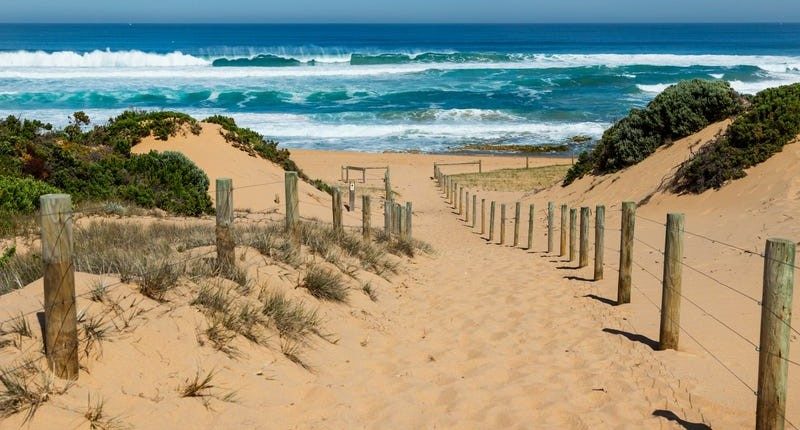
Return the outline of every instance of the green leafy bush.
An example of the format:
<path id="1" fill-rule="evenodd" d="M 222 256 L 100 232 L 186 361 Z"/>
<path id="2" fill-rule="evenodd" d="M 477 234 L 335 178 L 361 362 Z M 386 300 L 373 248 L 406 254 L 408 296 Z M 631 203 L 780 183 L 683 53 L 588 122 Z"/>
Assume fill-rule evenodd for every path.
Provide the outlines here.
<path id="1" fill-rule="evenodd" d="M 726 81 L 691 80 L 681 82 L 666 89 L 643 109 L 634 109 L 624 118 L 605 131 L 599 143 L 590 153 L 581 155 L 577 162 L 565 177 L 564 186 L 589 173 L 603 174 L 617 171 L 640 162 L 661 146 L 690 135 L 715 122 L 732 116 L 740 112 L 744 104 L 744 99 L 735 92 Z"/>
<path id="2" fill-rule="evenodd" d="M 764 90 L 756 95 L 748 109 L 733 122 L 725 134 L 712 143 L 706 146 L 694 157 L 682 166 L 678 171 L 673 182 L 673 189 L 678 192 L 700 193 L 711 188 L 719 188 L 727 182 L 745 176 L 745 170 L 768 159 L 800 134 L 800 83 Z"/>
<path id="3" fill-rule="evenodd" d="M 30 178 L 0 177 L 0 213 L 21 213 L 25 214 L 34 212 L 39 207 L 39 196 L 46 194 L 60 193 L 58 189 L 46 183 Z"/>

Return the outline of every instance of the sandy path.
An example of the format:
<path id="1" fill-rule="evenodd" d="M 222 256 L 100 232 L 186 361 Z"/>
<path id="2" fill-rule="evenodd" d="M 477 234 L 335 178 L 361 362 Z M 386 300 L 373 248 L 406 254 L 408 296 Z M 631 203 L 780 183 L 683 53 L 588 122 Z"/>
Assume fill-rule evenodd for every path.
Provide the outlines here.
<path id="1" fill-rule="evenodd" d="M 298 405 L 298 427 L 349 428 L 643 428 L 681 428 L 675 422 L 658 417 L 653 413 L 698 422 L 703 418 L 690 407 L 685 392 L 665 384 L 665 371 L 648 347 L 602 329 L 633 331 L 603 303 L 583 297 L 594 290 L 586 283 L 565 280 L 573 272 L 555 269 L 565 264 L 554 256 L 489 244 L 465 226 L 444 202 L 428 178 L 403 175 L 398 187 L 401 194 L 415 196 L 415 235 L 433 244 L 438 256 L 419 260 L 411 267 L 409 279 L 397 287 L 398 300 L 386 311 L 383 331 L 363 343 L 363 355 L 350 354 L 345 362 L 332 357 L 321 368 L 316 385 Z M 334 409 L 318 407 L 321 402 L 337 402 Z"/>

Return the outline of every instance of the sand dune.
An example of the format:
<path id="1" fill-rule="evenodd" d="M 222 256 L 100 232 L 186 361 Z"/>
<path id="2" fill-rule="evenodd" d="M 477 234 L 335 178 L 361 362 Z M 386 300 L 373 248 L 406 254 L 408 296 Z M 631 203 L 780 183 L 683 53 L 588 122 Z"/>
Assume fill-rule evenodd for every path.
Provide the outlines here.
<path id="1" fill-rule="evenodd" d="M 761 251 L 765 236 L 799 237 L 800 231 L 791 217 L 796 212 L 798 185 L 791 169 L 800 159 L 800 145 L 793 144 L 767 162 L 750 170 L 747 178 L 699 196 L 677 196 L 658 190 L 670 171 L 695 148 L 726 127 L 718 123 L 655 154 L 641 164 L 614 175 L 583 179 L 566 188 L 556 186 L 536 194 L 475 191 L 480 197 L 507 203 L 536 203 L 535 245 L 531 251 L 488 243 L 447 206 L 430 178 L 436 155 L 335 153 L 294 150 L 293 157 L 310 176 L 336 183 L 342 164 L 391 165 L 393 182 L 400 199 L 414 201 L 414 235 L 432 244 L 436 254 L 408 261 L 398 276 L 374 280 L 380 298 L 375 304 L 360 293 L 347 305 L 318 304 L 335 342 L 316 341 L 304 356 L 314 369 L 310 372 L 284 358 L 277 350 L 241 343 L 245 356 L 234 360 L 196 343 L 197 310 L 143 301 L 150 310 L 133 330 L 104 344 L 103 356 L 84 362 L 88 370 L 70 391 L 45 404 L 30 423 L 30 428 L 81 427 L 88 393 L 105 397 L 108 410 L 135 428 L 559 428 L 683 428 L 706 425 L 716 428 L 752 428 L 756 398 L 708 354 L 707 348 L 749 384 L 755 385 L 758 353 L 703 312 L 684 302 L 682 324 L 704 347 L 683 336 L 680 351 L 655 352 L 652 347 L 657 338 L 658 313 L 650 301 L 660 302 L 660 283 L 637 267 L 632 304 L 616 307 L 608 305 L 616 298 L 616 254 L 606 250 L 606 280 L 590 283 L 591 268 L 577 270 L 562 258 L 546 253 L 545 214 L 546 201 L 579 205 L 607 204 L 607 247 L 618 248 L 619 202 L 647 200 L 638 213 L 659 222 L 669 210 L 686 213 L 686 230 Z M 135 150 L 180 150 L 210 175 L 234 177 L 234 186 L 282 181 L 282 170 L 228 146 L 212 126 L 204 124 L 204 134 L 160 142 L 148 139 Z M 686 263 L 750 296 L 760 297 L 761 259 L 699 238 L 686 236 Z M 685 270 L 683 290 L 687 296 L 747 338 L 758 342 L 759 305 L 699 274 Z M 209 409 L 199 399 L 178 398 L 174 388 L 199 367 L 217 369 L 220 386 L 238 391 L 237 404 L 212 400 Z M 300 294 L 294 288 L 295 273 L 266 261 L 247 247 L 236 250 L 255 278 L 290 294 Z M 637 219 L 636 263 L 660 277 L 660 254 L 642 244 L 663 247 L 663 226 Z M 240 189 L 235 196 L 236 208 L 281 212 L 282 184 Z M 329 221 L 329 197 L 303 184 L 300 213 Z M 2 310 L 35 309 L 42 285 L 38 282 L 0 299 Z M 790 369 L 788 419 L 800 422 L 800 373 Z M 520 157 L 483 157 L 485 170 L 525 165 Z M 380 195 L 381 178 L 374 176 L 358 189 Z M 19 428 L 20 415 L 0 421 L 0 428 Z M 373 204 L 373 225 L 381 224 L 381 204 Z M 92 276 L 78 276 L 79 293 L 87 289 Z M 7 363 L 16 353 L 0 349 L 0 359 Z M 570 161 L 540 158 L 533 165 Z M 792 360 L 800 359 L 794 338 Z M 445 172 L 465 171 L 469 168 L 453 167 Z M 92 304 L 79 300 L 80 309 Z"/>

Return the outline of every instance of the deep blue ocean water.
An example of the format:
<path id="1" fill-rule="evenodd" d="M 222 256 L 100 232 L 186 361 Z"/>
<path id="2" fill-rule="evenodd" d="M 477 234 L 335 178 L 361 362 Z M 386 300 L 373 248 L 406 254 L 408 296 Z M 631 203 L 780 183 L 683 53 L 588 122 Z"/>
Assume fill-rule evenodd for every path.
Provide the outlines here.
<path id="1" fill-rule="evenodd" d="M 438 151 L 470 143 L 558 144 L 579 133 L 597 138 L 608 125 L 634 107 L 643 106 L 667 85 L 689 78 L 726 79 L 739 91 L 753 93 L 768 87 L 800 81 L 800 24 L 454 25 L 100 25 L 0 24 L 0 114 L 38 118 L 63 126 L 71 112 L 84 109 L 98 123 L 127 108 L 180 110 L 201 118 L 213 114 L 226 114 L 288 146 L 371 151 L 412 149 Z"/>

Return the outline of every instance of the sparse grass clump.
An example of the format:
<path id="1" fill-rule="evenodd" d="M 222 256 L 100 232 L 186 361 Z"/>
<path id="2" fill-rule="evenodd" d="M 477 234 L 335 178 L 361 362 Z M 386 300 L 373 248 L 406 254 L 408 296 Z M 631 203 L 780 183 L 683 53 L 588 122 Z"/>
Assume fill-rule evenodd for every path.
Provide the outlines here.
<path id="1" fill-rule="evenodd" d="M 126 427 L 119 418 L 108 416 L 105 410 L 105 403 L 102 398 L 93 403 L 90 396 L 87 400 L 87 409 L 83 416 L 88 422 L 91 430 L 118 430 Z"/>
<path id="2" fill-rule="evenodd" d="M 166 294 L 177 286 L 179 280 L 186 269 L 182 265 L 172 261 L 159 260 L 152 258 L 146 258 L 141 266 L 137 280 L 140 293 L 147 297 L 160 302 L 166 301 Z"/>
<path id="3" fill-rule="evenodd" d="M 301 286 L 305 288 L 315 297 L 324 300 L 340 302 L 347 301 L 348 292 L 341 275 L 317 266 L 310 267 L 303 280 Z"/>
<path id="4" fill-rule="evenodd" d="M 193 378 L 188 379 L 177 389 L 181 397 L 205 397 L 211 395 L 210 390 L 215 387 L 212 382 L 217 373 L 213 370 L 207 372 L 203 375 L 199 368 Z"/>
<path id="5" fill-rule="evenodd" d="M 459 184 L 469 187 L 478 187 L 483 190 L 492 191 L 538 191 L 554 185 L 559 182 L 570 168 L 566 163 L 539 167 L 512 169 L 503 169 L 481 173 L 472 173 L 455 175 L 458 179 Z"/>
<path id="6" fill-rule="evenodd" d="M 318 333 L 320 321 L 316 311 L 306 309 L 302 304 L 294 302 L 289 299 L 284 295 L 276 292 L 269 292 L 262 289 L 259 295 L 259 299 L 262 303 L 261 313 L 269 319 L 275 327 L 281 337 L 298 340 L 303 338 L 313 333 Z"/>
<path id="7" fill-rule="evenodd" d="M 377 302 L 377 293 L 374 288 L 369 281 L 366 283 L 362 285 L 362 290 L 373 302 Z"/>
<path id="8" fill-rule="evenodd" d="M 40 406 L 49 400 L 52 395 L 64 393 L 68 387 L 57 388 L 48 373 L 41 370 L 32 362 L 28 362 L 10 369 L 0 369 L 0 417 L 7 417 L 21 412 L 26 411 L 24 422 L 28 422 L 33 417 Z"/>

